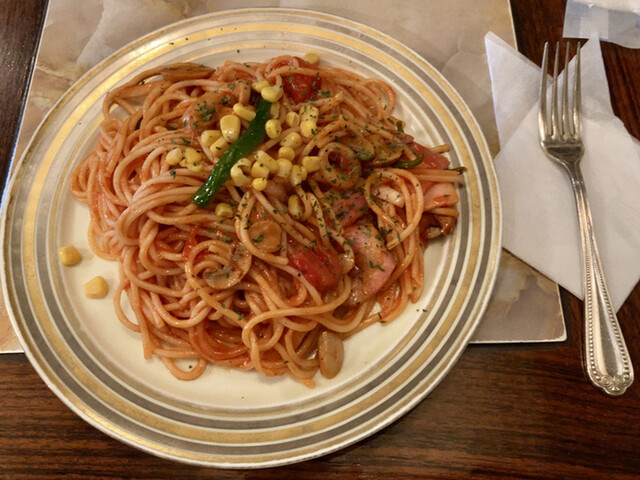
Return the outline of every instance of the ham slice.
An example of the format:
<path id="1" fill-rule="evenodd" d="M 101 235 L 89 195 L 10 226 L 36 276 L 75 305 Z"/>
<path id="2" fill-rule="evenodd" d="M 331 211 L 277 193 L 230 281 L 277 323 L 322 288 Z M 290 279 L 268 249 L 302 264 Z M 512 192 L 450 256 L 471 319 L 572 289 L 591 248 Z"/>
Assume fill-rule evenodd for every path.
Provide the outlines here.
<path id="1" fill-rule="evenodd" d="M 329 203 L 338 221 L 343 228 L 351 225 L 368 211 L 368 206 L 363 193 L 356 189 L 348 195 L 340 191 L 330 191 L 325 198 Z"/>
<path id="2" fill-rule="evenodd" d="M 352 272 L 352 293 L 346 304 L 352 306 L 357 305 L 374 297 L 383 287 L 393 272 L 396 266 L 396 261 L 393 255 L 388 251 L 381 235 L 372 223 L 368 221 L 362 221 L 345 229 L 344 235 L 349 241 L 354 251 L 356 268 Z"/>

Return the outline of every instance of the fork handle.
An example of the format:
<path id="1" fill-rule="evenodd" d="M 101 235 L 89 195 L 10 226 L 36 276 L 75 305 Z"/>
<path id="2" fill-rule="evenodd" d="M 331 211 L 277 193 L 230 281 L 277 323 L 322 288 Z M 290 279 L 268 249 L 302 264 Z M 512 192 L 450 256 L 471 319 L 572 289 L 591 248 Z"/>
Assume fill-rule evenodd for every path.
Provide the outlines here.
<path id="1" fill-rule="evenodd" d="M 585 186 L 579 164 L 566 166 L 570 176 L 577 206 L 581 239 L 583 259 L 585 338 L 585 361 L 588 376 L 592 383 L 608 394 L 614 396 L 622 395 L 633 382 L 634 374 L 628 351 L 614 310 L 611 304 L 593 229 L 593 224 Z"/>

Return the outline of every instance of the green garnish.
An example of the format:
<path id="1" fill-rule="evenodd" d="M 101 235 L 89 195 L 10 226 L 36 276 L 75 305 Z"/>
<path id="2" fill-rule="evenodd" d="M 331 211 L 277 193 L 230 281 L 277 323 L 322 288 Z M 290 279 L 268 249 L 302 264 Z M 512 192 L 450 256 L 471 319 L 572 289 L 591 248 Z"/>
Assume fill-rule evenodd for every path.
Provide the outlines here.
<path id="1" fill-rule="evenodd" d="M 206 181 L 196 192 L 192 197 L 191 201 L 195 204 L 204 208 L 209 204 L 217 192 L 229 178 L 231 169 L 239 159 L 249 154 L 262 143 L 265 135 L 265 124 L 269 120 L 271 103 L 261 98 L 255 111 L 256 115 L 245 132 L 226 150 L 217 163 Z"/>
<path id="2" fill-rule="evenodd" d="M 423 152 L 422 154 L 417 157 L 413 160 L 411 161 L 401 162 L 397 162 L 391 165 L 395 168 L 408 169 L 413 168 L 421 164 L 424 159 L 425 155 Z"/>

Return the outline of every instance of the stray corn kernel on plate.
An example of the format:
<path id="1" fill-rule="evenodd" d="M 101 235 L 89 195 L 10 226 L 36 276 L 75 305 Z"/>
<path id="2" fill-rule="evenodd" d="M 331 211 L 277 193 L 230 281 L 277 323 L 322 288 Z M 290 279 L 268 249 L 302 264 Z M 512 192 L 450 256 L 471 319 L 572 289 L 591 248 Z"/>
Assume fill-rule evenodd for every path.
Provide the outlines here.
<path id="1" fill-rule="evenodd" d="M 70 408 L 94 427 L 135 448 L 175 461 L 221 468 L 262 468 L 298 462 L 339 450 L 384 428 L 422 400 L 448 372 L 466 346 L 488 302 L 498 266 L 501 220 L 498 189 L 490 155 L 475 119 L 454 89 L 430 64 L 396 40 L 366 26 L 324 13 L 284 9 L 248 9 L 215 13 L 174 24 L 135 41 L 89 71 L 62 98 L 46 118 L 14 170 L 2 204 L 2 287 L 15 329 L 32 364 L 53 392 Z M 465 187 L 460 190 L 460 217 L 454 233 L 446 241 L 430 246 L 425 253 L 426 282 L 421 299 L 388 325 L 373 325 L 344 343 L 349 360 L 333 380 L 319 379 L 312 390 L 287 377 L 263 378 L 251 373 L 214 367 L 193 382 L 181 382 L 170 375 L 158 359 L 144 360 L 139 337 L 122 326 L 114 311 L 113 294 L 118 278 L 118 264 L 93 255 L 87 240 L 88 210 L 69 193 L 70 173 L 97 141 L 103 97 L 109 90 L 149 68 L 176 62 L 195 62 L 215 67 L 226 61 L 261 61 L 283 54 L 317 54 L 321 62 L 385 80 L 398 94 L 394 115 L 408 123 L 415 138 L 432 145 L 451 144 L 449 158 L 453 167 L 465 167 Z M 168 161 L 197 168 L 200 160 L 189 148 L 179 148 Z M 251 178 L 253 165 L 240 165 L 230 174 L 234 180 L 265 178 L 259 171 Z M 228 125 L 205 141 L 222 145 L 233 137 L 236 126 Z M 294 167 L 265 160 L 258 165 L 274 175 L 283 168 L 290 179 Z M 284 159 L 299 139 L 293 137 L 278 156 Z M 239 110 L 235 117 L 245 122 L 252 113 Z M 303 118 L 289 120 L 314 122 L 311 110 Z M 304 168 L 313 169 L 315 160 L 310 158 Z M 291 200 L 291 211 L 301 207 Z"/>

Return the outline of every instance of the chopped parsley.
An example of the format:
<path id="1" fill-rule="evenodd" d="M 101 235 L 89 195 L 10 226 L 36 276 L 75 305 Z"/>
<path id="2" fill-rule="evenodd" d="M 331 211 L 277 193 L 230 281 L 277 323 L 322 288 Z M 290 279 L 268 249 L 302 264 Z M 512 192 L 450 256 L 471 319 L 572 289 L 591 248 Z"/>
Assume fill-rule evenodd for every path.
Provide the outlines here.
<path id="1" fill-rule="evenodd" d="M 369 261 L 369 265 L 371 269 L 378 269 L 383 272 L 385 272 L 385 271 L 379 264 L 375 264 L 371 261 Z"/>

